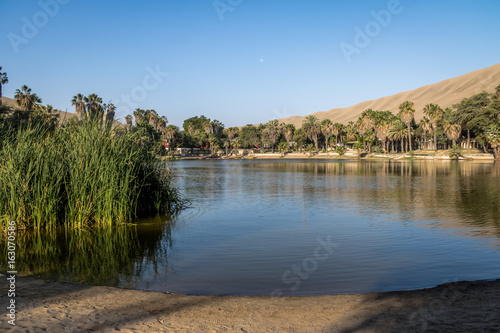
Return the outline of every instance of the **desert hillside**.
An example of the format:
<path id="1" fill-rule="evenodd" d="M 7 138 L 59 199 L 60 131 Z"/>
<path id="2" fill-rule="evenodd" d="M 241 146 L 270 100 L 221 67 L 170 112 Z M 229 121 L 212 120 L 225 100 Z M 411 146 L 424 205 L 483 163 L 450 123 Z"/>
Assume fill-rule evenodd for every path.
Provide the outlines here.
<path id="1" fill-rule="evenodd" d="M 495 88 L 500 84 L 500 64 L 498 64 L 487 68 L 479 70 L 457 77 L 426 86 L 410 91 L 404 92 L 374 100 L 363 102 L 350 107 L 333 109 L 328 111 L 312 113 L 321 120 L 328 118 L 334 122 L 338 122 L 346 124 L 350 121 L 356 120 L 363 111 L 369 108 L 382 111 L 389 110 L 396 114 L 399 110 L 399 105 L 404 101 L 409 100 L 415 102 L 416 116 L 417 121 L 423 117 L 423 109 L 426 104 L 431 103 L 438 103 L 442 108 L 450 107 L 463 99 L 483 91 L 494 92 Z M 297 127 L 301 127 L 304 117 L 296 116 L 279 119 L 281 122 L 294 124 Z"/>

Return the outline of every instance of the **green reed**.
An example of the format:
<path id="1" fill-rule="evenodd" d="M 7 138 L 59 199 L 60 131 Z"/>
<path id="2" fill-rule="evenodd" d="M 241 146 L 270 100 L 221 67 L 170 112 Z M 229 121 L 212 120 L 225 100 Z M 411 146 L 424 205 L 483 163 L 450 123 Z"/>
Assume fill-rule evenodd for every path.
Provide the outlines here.
<path id="1" fill-rule="evenodd" d="M 172 185 L 170 171 L 166 164 L 161 164 L 155 155 L 148 151 L 137 134 L 127 133 L 118 134 L 109 128 L 102 128 L 99 124 L 86 123 L 48 130 L 43 124 L 25 126 L 9 133 L 4 139 L 0 149 L 0 221 L 3 225 L 12 220 L 17 222 L 17 226 L 36 229 L 51 228 L 61 225 L 80 227 L 91 225 L 112 225 L 145 216 L 174 211 L 183 206 L 183 201 L 177 189 Z"/>

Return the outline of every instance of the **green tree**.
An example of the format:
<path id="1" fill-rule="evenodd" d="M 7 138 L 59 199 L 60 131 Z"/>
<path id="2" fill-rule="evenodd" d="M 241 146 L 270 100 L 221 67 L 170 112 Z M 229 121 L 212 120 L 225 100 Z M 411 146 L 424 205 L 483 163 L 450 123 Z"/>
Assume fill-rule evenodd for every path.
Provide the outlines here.
<path id="1" fill-rule="evenodd" d="M 427 140 L 427 134 L 431 132 L 432 128 L 432 125 L 430 121 L 427 117 L 424 116 L 421 120 L 419 124 L 419 126 L 422 130 L 424 142 L 425 142 L 425 149 L 428 149 Z"/>
<path id="2" fill-rule="evenodd" d="M 287 142 L 288 150 L 291 146 L 291 143 L 293 139 L 294 134 L 296 129 L 294 125 L 292 124 L 288 124 L 284 126 L 283 131 L 285 139 Z"/>
<path id="3" fill-rule="evenodd" d="M 495 157 L 496 159 L 500 158 L 500 124 L 496 123 L 498 124 L 490 124 L 486 130 L 486 138 L 487 142 L 491 145 L 494 150 Z"/>
<path id="4" fill-rule="evenodd" d="M 374 132 L 371 128 L 370 130 L 366 131 L 363 137 L 363 141 L 368 146 L 368 150 L 371 154 L 371 149 L 372 145 L 376 142 L 376 137 Z"/>
<path id="5" fill-rule="evenodd" d="M 468 152 L 470 152 L 471 140 L 471 136 L 470 134 L 474 124 L 474 119 L 489 105 L 491 101 L 490 94 L 483 92 L 472 97 L 463 99 L 460 103 L 453 105 L 453 107 L 456 112 L 458 116 L 457 122 L 461 124 L 467 132 L 467 142 Z"/>
<path id="6" fill-rule="evenodd" d="M 325 151 L 327 151 L 328 145 L 329 140 L 333 133 L 333 124 L 331 120 L 329 119 L 325 119 L 320 123 L 321 127 L 321 133 L 323 134 L 325 141 Z"/>
<path id="7" fill-rule="evenodd" d="M 145 110 L 138 108 L 133 112 L 133 113 L 135 120 L 135 125 L 138 126 L 140 122 L 142 122 L 144 119 Z"/>
<path id="8" fill-rule="evenodd" d="M 116 110 L 116 106 L 113 103 L 103 104 L 103 109 L 105 110 L 105 114 L 103 114 L 103 122 L 104 126 L 108 126 L 111 127 L 114 121 L 115 114 Z"/>
<path id="9" fill-rule="evenodd" d="M 183 127 L 184 131 L 189 132 L 187 133 L 193 134 L 197 131 L 202 132 L 204 132 L 204 127 L 206 123 L 212 121 L 208 118 L 207 118 L 203 115 L 199 117 L 197 116 L 186 119 L 183 123 Z"/>
<path id="10" fill-rule="evenodd" d="M 175 141 L 175 137 L 178 131 L 178 129 L 176 126 L 172 125 L 168 125 L 165 129 L 164 133 L 164 137 L 168 144 L 169 150 L 171 153 L 172 155 L 175 151 L 175 146 L 174 148 Z"/>
<path id="11" fill-rule="evenodd" d="M 258 148 L 259 144 L 261 140 L 261 133 L 257 127 L 249 124 L 241 128 L 241 131 L 236 127 L 232 127 L 233 137 L 237 134 L 239 138 L 239 144 L 244 148 Z M 228 139 L 230 132 L 228 129 Z"/>
<path id="12" fill-rule="evenodd" d="M 133 122 L 133 117 L 130 115 L 126 115 L 128 116 L 125 116 L 126 125 L 129 130 L 132 126 Z"/>
<path id="13" fill-rule="evenodd" d="M 300 151 L 304 148 L 307 143 L 307 136 L 303 129 L 301 127 L 294 132 L 293 141 L 294 142 L 295 142 L 299 151 Z"/>
<path id="14" fill-rule="evenodd" d="M 217 135 L 213 133 L 211 133 L 208 138 L 208 143 L 209 141 L 211 155 L 214 155 L 214 147 L 219 144 L 219 139 Z"/>
<path id="15" fill-rule="evenodd" d="M 226 140 L 223 140 L 223 145 L 225 149 L 226 153 L 225 155 L 228 156 L 228 150 L 230 146 L 230 141 L 228 139 L 224 139 Z"/>
<path id="16" fill-rule="evenodd" d="M 215 119 L 211 122 L 212 128 L 212 130 L 215 135 L 219 138 L 222 136 L 224 128 L 224 124 L 219 121 Z"/>
<path id="17" fill-rule="evenodd" d="M 335 145 L 337 146 L 339 142 L 339 136 L 343 136 L 342 135 L 344 129 L 344 125 L 338 122 L 334 124 L 332 129 L 332 133 L 335 137 Z"/>
<path id="18" fill-rule="evenodd" d="M 91 121 L 99 121 L 102 119 L 104 112 L 102 104 L 102 98 L 101 98 L 96 94 L 94 93 L 84 97 L 84 101 L 86 106 L 88 117 Z"/>
<path id="19" fill-rule="evenodd" d="M 453 141 L 453 146 L 456 145 L 456 141 L 459 139 L 462 129 L 460 122 L 459 115 L 450 108 L 446 108 L 443 116 L 442 125 L 445 133 L 449 140 Z"/>
<path id="20" fill-rule="evenodd" d="M 272 150 L 273 154 L 274 152 L 274 147 L 277 141 L 281 134 L 282 130 L 282 124 L 280 124 L 278 120 L 270 120 L 265 126 L 264 134 L 265 132 L 265 134 L 269 140 Z"/>
<path id="21" fill-rule="evenodd" d="M 442 118 L 444 112 L 443 110 L 439 105 L 435 104 L 427 104 L 424 108 L 424 114 L 427 115 L 430 121 L 432 128 L 434 136 L 434 148 L 437 153 L 438 150 L 437 137 L 438 125 L 440 121 Z"/>
<path id="22" fill-rule="evenodd" d="M 401 145 L 401 152 L 404 153 L 406 152 L 405 149 L 404 139 L 407 137 L 407 131 L 406 124 L 404 123 L 399 119 L 398 119 L 393 122 L 388 135 L 389 139 L 395 141 L 400 141 Z"/>
<path id="23" fill-rule="evenodd" d="M 77 114 L 78 120 L 82 120 L 86 118 L 86 107 L 84 99 L 84 96 L 80 93 L 76 94 L 78 95 L 73 96 L 72 103 L 75 107 L 75 113 Z"/>
<path id="24" fill-rule="evenodd" d="M 321 132 L 321 125 L 319 121 L 315 116 L 311 115 L 310 115 L 306 117 L 305 118 L 302 125 L 302 130 L 306 133 L 307 137 L 313 141 L 316 151 L 318 151 L 319 150 L 318 145 L 318 136 Z"/>
<path id="25" fill-rule="evenodd" d="M 20 89 L 16 89 L 15 96 L 16 101 L 19 106 L 25 111 L 29 111 L 33 110 L 36 105 L 37 104 L 42 102 L 42 101 L 36 94 L 32 93 L 31 89 L 25 85 L 23 85 Z"/>
<path id="26" fill-rule="evenodd" d="M 2 105 L 2 89 L 3 85 L 4 85 L 8 83 L 8 77 L 6 72 L 2 72 L 2 66 L 0 66 L 0 105 Z"/>
<path id="27" fill-rule="evenodd" d="M 406 101 L 399 106 L 399 114 L 398 114 L 402 121 L 407 127 L 408 131 L 408 151 L 412 151 L 411 125 L 414 118 L 415 110 L 414 106 L 414 102 Z"/>

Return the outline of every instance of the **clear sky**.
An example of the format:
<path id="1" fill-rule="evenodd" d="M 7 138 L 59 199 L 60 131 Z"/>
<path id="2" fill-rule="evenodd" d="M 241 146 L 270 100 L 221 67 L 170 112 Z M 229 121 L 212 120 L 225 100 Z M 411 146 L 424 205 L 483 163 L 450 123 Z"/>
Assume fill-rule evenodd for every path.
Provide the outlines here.
<path id="1" fill-rule="evenodd" d="M 3 90 L 4 96 L 13 97 L 15 90 L 26 84 L 48 104 L 63 110 L 74 111 L 71 101 L 73 95 L 95 93 L 118 106 L 117 116 L 122 118 L 136 107 L 155 110 L 161 115 L 166 115 L 171 123 L 181 127 L 184 119 L 198 114 L 220 120 L 226 127 L 266 122 L 272 119 L 294 115 L 306 115 L 410 90 L 500 63 L 500 0 L 455 1 L 393 0 L 327 0 L 308 1 L 302 0 L 157 0 L 151 1 L 105 0 L 0 0 L 0 65 L 10 78 Z"/>

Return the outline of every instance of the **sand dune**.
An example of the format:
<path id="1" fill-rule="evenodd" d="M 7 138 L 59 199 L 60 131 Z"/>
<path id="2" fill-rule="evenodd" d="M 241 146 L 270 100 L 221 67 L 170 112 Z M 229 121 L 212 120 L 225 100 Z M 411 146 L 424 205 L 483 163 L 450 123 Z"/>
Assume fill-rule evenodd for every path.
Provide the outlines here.
<path id="1" fill-rule="evenodd" d="M 493 66 L 450 79 L 409 91 L 404 92 L 374 100 L 363 102 L 350 107 L 333 109 L 328 111 L 312 113 L 321 120 L 328 118 L 334 122 L 338 122 L 346 124 L 350 121 L 356 120 L 363 111 L 369 108 L 382 111 L 389 110 L 395 114 L 399 111 L 399 105 L 404 101 L 409 100 L 415 102 L 416 116 L 417 121 L 423 117 L 423 109 L 426 104 L 431 103 L 438 103 L 442 108 L 450 107 L 463 99 L 483 91 L 494 92 L 495 88 L 500 84 L 500 63 Z M 294 124 L 297 127 L 301 127 L 304 117 L 296 116 L 279 119 L 281 122 Z"/>

